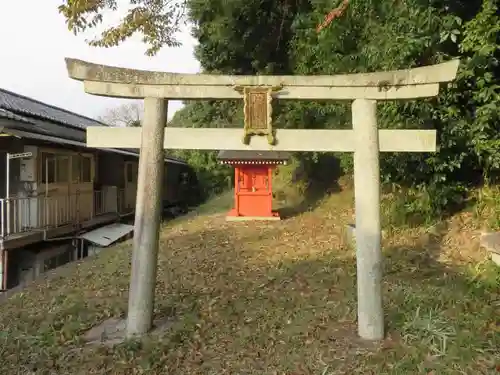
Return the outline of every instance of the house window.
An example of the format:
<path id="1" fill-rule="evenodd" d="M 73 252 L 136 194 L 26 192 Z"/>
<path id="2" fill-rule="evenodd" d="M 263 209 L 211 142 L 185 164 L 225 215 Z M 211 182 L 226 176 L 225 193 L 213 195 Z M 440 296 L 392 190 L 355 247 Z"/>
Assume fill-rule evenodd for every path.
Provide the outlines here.
<path id="1" fill-rule="evenodd" d="M 89 156 L 75 155 L 71 155 L 71 181 L 74 183 L 85 183 L 92 182 L 92 158 Z"/>
<path id="2" fill-rule="evenodd" d="M 59 183 L 68 183 L 69 181 L 69 169 L 70 165 L 69 161 L 69 157 L 63 156 L 65 157 L 59 156 L 57 157 L 56 158 L 56 181 Z"/>
<path id="3" fill-rule="evenodd" d="M 62 155 L 58 155 L 54 153 L 46 152 L 42 152 L 41 155 L 41 179 L 40 177 L 42 183 L 69 183 L 69 175 L 70 161 L 68 156 Z"/>
<path id="4" fill-rule="evenodd" d="M 56 182 L 56 163 L 55 154 L 51 153 L 41 153 L 41 179 L 42 183 L 52 183 Z"/>
<path id="5" fill-rule="evenodd" d="M 92 161 L 91 157 L 86 156 L 82 156 L 81 161 L 81 182 L 92 182 Z"/>
<path id="6" fill-rule="evenodd" d="M 77 183 L 80 182 L 80 156 L 78 155 L 72 155 L 71 158 L 72 169 L 71 173 L 72 179 L 71 179 L 73 183 Z"/>

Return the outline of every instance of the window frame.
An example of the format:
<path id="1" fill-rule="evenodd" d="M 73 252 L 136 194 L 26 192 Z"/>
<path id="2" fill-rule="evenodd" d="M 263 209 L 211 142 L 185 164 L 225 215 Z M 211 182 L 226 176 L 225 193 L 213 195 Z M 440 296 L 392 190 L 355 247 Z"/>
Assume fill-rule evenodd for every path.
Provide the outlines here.
<path id="1" fill-rule="evenodd" d="M 82 153 L 66 150 L 47 148 L 40 148 L 38 156 L 39 162 L 38 172 L 40 177 L 36 179 L 42 184 L 71 184 L 90 183 L 94 182 L 95 176 L 95 155 L 91 153 Z M 50 155 L 54 161 L 54 179 L 49 179 L 46 183 L 45 174 L 45 164 L 46 156 L 44 155 Z M 67 158 L 68 162 L 68 173 L 67 177 L 64 181 L 59 179 L 58 167 L 60 166 L 59 161 L 63 158 Z M 89 178 L 84 181 L 83 178 L 82 159 L 84 158 L 89 160 Z M 75 164 L 77 167 L 77 176 L 75 176 Z"/>

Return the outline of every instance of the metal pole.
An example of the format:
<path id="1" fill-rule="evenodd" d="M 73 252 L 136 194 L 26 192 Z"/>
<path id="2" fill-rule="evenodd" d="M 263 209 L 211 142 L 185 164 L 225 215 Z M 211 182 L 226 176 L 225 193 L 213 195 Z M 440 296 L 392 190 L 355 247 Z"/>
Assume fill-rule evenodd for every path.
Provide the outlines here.
<path id="1" fill-rule="evenodd" d="M 4 280 L 3 276 L 4 272 L 4 250 L 0 250 L 0 291 L 4 291 L 6 289 L 4 284 Z"/>
<path id="2" fill-rule="evenodd" d="M 358 309 L 358 332 L 361 338 L 369 340 L 381 340 L 384 336 L 384 323 L 382 299 L 382 263 L 381 240 L 380 202 L 379 140 L 376 113 L 377 101 L 356 99 L 352 105 L 352 119 L 356 142 L 355 144 L 354 163 L 356 242 Z"/>
<path id="3" fill-rule="evenodd" d="M 6 213 L 7 231 L 6 229 L 7 235 L 10 234 L 10 153 L 7 153 L 6 156 L 6 209 Z"/>
<path id="4" fill-rule="evenodd" d="M 6 201 L 7 200 L 1 199 L 0 202 L 0 206 L 1 224 L 1 230 L 0 228 L 1 234 L 1 238 L 4 239 L 5 237 L 5 222 L 4 224 L 5 216 L 5 209 L 4 205 Z"/>
<path id="5" fill-rule="evenodd" d="M 46 168 L 45 171 L 45 210 L 44 208 L 45 214 L 45 226 L 48 226 L 49 222 L 49 207 L 48 188 L 48 158 L 46 158 L 45 163 Z"/>
<path id="6" fill-rule="evenodd" d="M 157 266 L 157 259 L 161 211 L 161 200 L 164 159 L 164 129 L 167 119 L 167 100 L 158 98 L 144 98 L 144 118 L 142 128 L 142 136 L 139 165 L 135 219 L 134 238 L 129 296 L 126 335 L 130 337 L 147 333 L 152 326 Z"/>
<path id="7" fill-rule="evenodd" d="M 7 153 L 6 156 L 6 198 L 9 199 L 10 191 L 10 153 Z"/>
<path id="8" fill-rule="evenodd" d="M 3 278 L 2 283 L 3 281 L 3 286 L 4 290 L 7 290 L 8 288 L 8 269 L 9 255 L 9 251 L 7 250 L 3 250 L 3 254 L 2 258 L 3 264 Z"/>

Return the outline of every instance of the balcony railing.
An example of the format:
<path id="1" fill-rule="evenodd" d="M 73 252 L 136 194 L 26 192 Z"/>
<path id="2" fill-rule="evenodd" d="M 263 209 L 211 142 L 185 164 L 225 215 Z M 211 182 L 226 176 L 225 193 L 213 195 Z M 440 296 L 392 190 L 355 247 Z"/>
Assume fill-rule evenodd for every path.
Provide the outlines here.
<path id="1" fill-rule="evenodd" d="M 78 192 L 71 194 L 47 196 L 43 195 L 32 197 L 16 197 L 5 199 L 0 199 L 0 238 L 4 239 L 12 235 L 34 231 L 55 228 L 72 224 L 78 224 L 89 221 L 99 216 L 110 214 L 126 214 L 134 211 L 126 208 L 124 191 L 115 187 L 109 187 L 102 190 L 87 192 Z"/>

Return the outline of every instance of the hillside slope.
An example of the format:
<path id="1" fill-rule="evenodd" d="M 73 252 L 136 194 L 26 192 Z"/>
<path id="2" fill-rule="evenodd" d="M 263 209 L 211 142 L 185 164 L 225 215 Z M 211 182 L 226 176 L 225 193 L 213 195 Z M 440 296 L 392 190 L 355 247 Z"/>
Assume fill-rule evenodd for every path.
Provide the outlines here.
<path id="1" fill-rule="evenodd" d="M 81 337 L 85 331 L 107 318 L 125 316 L 130 262 L 130 241 L 92 258 L 66 267 L 68 276 L 38 282 L 0 306 L 0 374 L 378 374 L 491 374 L 500 363 L 500 305 L 498 269 L 483 261 L 485 254 L 478 248 L 477 229 L 470 214 L 465 213 L 431 228 L 398 229 L 386 227 L 384 232 L 385 272 L 384 280 L 387 339 L 379 345 L 367 345 L 356 338 L 356 265 L 353 251 L 344 240 L 344 225 L 352 221 L 352 190 L 344 190 L 323 199 L 314 210 L 301 213 L 277 223 L 226 223 L 223 216 L 231 196 L 220 197 L 201 208 L 197 214 L 170 223 L 162 230 L 155 317 L 169 317 L 171 324 L 163 336 L 106 348 L 86 345 Z"/>

